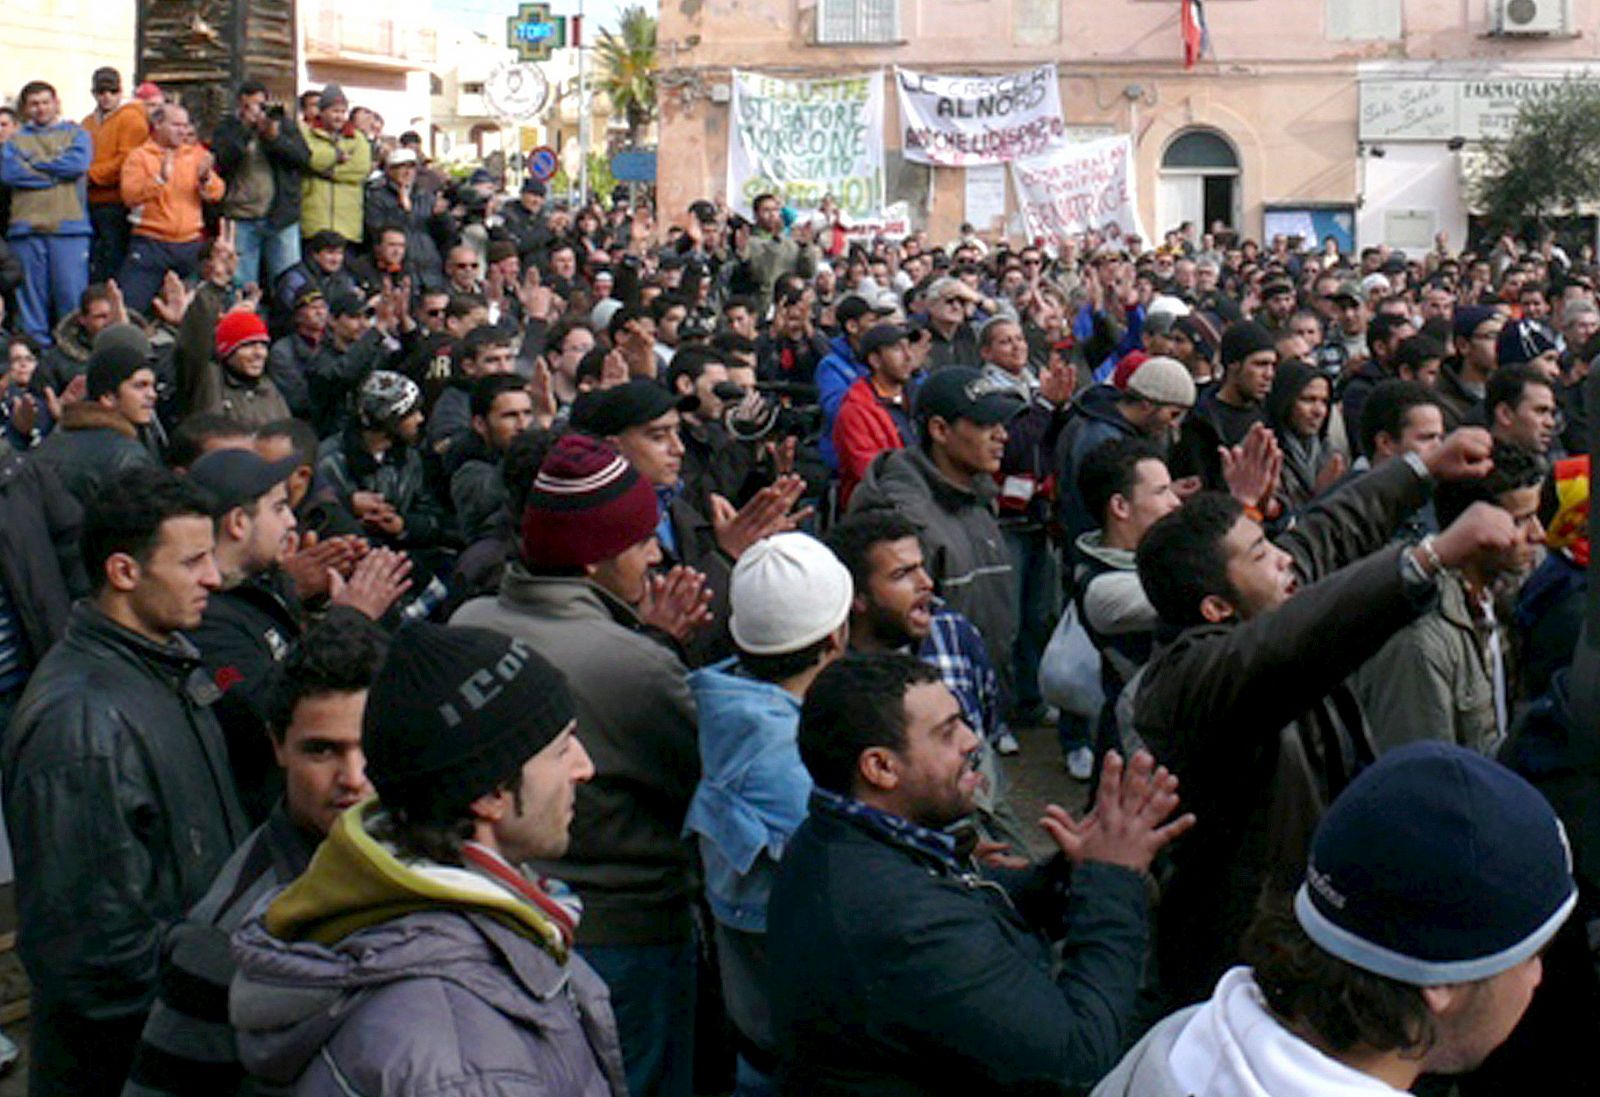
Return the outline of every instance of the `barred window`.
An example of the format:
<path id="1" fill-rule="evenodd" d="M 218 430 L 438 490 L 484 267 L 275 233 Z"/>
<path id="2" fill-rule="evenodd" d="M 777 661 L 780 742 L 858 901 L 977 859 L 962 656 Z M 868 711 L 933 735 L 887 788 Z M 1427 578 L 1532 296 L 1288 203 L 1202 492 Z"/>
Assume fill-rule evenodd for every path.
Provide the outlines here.
<path id="1" fill-rule="evenodd" d="M 816 43 L 824 45 L 886 44 L 900 41 L 899 0 L 817 0 Z"/>

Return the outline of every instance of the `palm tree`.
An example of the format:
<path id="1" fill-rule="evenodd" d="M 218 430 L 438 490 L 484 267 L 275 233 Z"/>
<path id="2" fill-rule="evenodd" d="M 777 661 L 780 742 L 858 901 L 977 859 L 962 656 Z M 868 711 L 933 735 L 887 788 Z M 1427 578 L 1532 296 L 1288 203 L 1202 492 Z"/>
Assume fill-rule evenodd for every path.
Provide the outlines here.
<path id="1" fill-rule="evenodd" d="M 629 147 L 637 147 L 643 130 L 656 115 L 656 90 L 654 78 L 656 65 L 657 20 L 641 7 L 628 7 L 621 12 L 618 32 L 604 31 L 595 47 L 599 70 L 599 87 L 609 98 L 615 110 L 621 111 L 626 118 Z"/>

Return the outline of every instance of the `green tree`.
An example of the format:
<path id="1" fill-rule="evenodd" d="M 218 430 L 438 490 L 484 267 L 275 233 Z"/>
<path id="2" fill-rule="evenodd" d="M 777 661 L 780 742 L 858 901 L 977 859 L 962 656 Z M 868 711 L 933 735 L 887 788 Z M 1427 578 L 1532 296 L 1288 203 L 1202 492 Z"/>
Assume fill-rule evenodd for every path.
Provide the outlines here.
<path id="1" fill-rule="evenodd" d="M 657 20 L 641 7 L 630 7 L 622 10 L 617 32 L 604 31 L 595 47 L 599 70 L 598 86 L 609 98 L 615 110 L 622 112 L 626 120 L 629 147 L 638 147 L 642 132 L 655 116 L 656 104 Z"/>
<path id="2" fill-rule="evenodd" d="M 1475 194 L 1479 207 L 1495 224 L 1516 229 L 1527 219 L 1540 221 L 1549 216 L 1576 213 L 1580 205 L 1600 201 L 1600 85 L 1568 80 L 1554 87 L 1548 94 L 1526 100 L 1520 108 L 1507 139 L 1486 143 L 1487 165 Z"/>

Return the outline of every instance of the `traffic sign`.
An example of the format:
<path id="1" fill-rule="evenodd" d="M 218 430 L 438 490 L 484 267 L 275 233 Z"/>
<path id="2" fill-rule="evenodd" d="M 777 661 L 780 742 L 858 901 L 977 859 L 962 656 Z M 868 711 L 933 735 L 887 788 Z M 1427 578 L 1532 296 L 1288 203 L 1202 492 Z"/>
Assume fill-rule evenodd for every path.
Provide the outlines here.
<path id="1" fill-rule="evenodd" d="M 526 161 L 528 173 L 533 177 L 541 182 L 549 180 L 556 173 L 558 166 L 558 159 L 555 150 L 547 146 L 540 146 L 531 151 L 527 156 Z"/>
<path id="2" fill-rule="evenodd" d="M 517 51 L 519 59 L 524 62 L 549 60 L 553 49 L 565 47 L 568 43 L 568 21 L 566 17 L 552 14 L 548 2 L 521 3 L 515 15 L 507 18 L 507 47 Z"/>
<path id="3" fill-rule="evenodd" d="M 622 151 L 616 154 L 611 160 L 611 170 L 614 178 L 620 182 L 654 182 L 656 178 L 657 154 L 655 148 Z"/>

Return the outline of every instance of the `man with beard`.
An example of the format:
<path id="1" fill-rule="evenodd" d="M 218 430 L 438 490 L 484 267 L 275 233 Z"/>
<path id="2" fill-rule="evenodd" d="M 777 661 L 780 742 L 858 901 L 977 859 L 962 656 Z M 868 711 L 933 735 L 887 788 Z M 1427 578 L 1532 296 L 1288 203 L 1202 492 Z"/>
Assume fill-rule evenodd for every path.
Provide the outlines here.
<path id="1" fill-rule="evenodd" d="M 821 1096 L 929 1092 L 1050 1092 L 1092 1084 L 1122 1052 L 1132 1024 L 1147 938 L 1145 870 L 1156 853 L 1194 822 L 1191 815 L 1166 822 L 1177 806 L 1176 781 L 1142 752 L 1125 768 L 1117 754 L 1109 755 L 1093 823 L 1085 826 L 1051 805 L 1042 823 L 1061 854 L 1044 866 L 994 882 L 944 828 L 972 814 L 981 777 L 974 766 L 981 742 L 935 669 L 906 655 L 849 656 L 822 671 L 802 705 L 799 752 L 815 783 L 807 819 L 786 848 L 768 918 L 780 1087 Z M 1051 939 L 1061 939 L 1067 957 L 1058 977 L 1051 977 Z M 1070 897 L 1063 887 L 1072 861 Z"/>
<path id="2" fill-rule="evenodd" d="M 919 527 L 937 591 L 978 627 L 1008 695 L 1012 648 L 1017 630 L 1015 582 L 1011 560 L 996 519 L 994 474 L 999 470 L 1008 434 L 1006 425 L 1026 406 L 1008 387 L 995 385 L 972 367 L 951 366 L 928 377 L 916 397 L 915 411 L 922 438 L 921 446 L 885 452 L 874 459 L 851 501 L 851 511 L 894 509 L 908 517 Z"/>
<path id="3" fill-rule="evenodd" d="M 1218 489 L 1225 487 L 1218 448 L 1239 445 L 1254 424 L 1263 420 L 1264 402 L 1272 387 L 1277 361 L 1276 343 L 1271 332 L 1251 320 L 1230 327 L 1222 337 L 1220 355 L 1224 373 L 1221 383 L 1203 390 L 1186 420 L 1170 461 L 1174 477 L 1201 476 L 1207 487 Z"/>
<path id="4" fill-rule="evenodd" d="M 941 680 L 961 704 L 964 721 L 981 736 L 983 745 L 976 766 L 986 779 L 977 796 L 976 809 L 984 834 L 1011 846 L 1020 856 L 1028 850 L 1022 826 L 1009 802 L 993 746 L 1004 732 L 1005 699 L 982 636 L 968 619 L 936 597 L 915 524 L 900 513 L 879 510 L 850 515 L 831 529 L 826 542 L 853 576 L 854 588 L 851 616 L 851 649 L 858 652 L 913 654 L 938 670 Z"/>
<path id="5" fill-rule="evenodd" d="M 1162 980 L 1176 1002 L 1202 999 L 1232 962 L 1259 895 L 1289 889 L 1303 874 L 1307 844 L 1318 817 L 1374 752 L 1361 706 L 1345 682 L 1386 639 L 1427 612 L 1443 571 L 1467 565 L 1483 552 L 1509 550 L 1517 535 L 1509 513 L 1486 504 L 1471 508 L 1449 528 L 1416 546 L 1387 543 L 1399 522 L 1428 499 L 1435 481 L 1481 478 L 1490 471 L 1491 443 L 1486 431 L 1461 430 L 1424 456 L 1407 453 L 1322 499 L 1274 544 L 1234 498 L 1205 492 L 1150 527 L 1136 553 L 1139 579 L 1172 639 L 1147 664 L 1134 703 L 1134 725 L 1141 738 L 1184 779 L 1193 806 L 1209 820 L 1205 829 L 1173 850 L 1173 876 L 1163 896 L 1158 934 Z"/>

